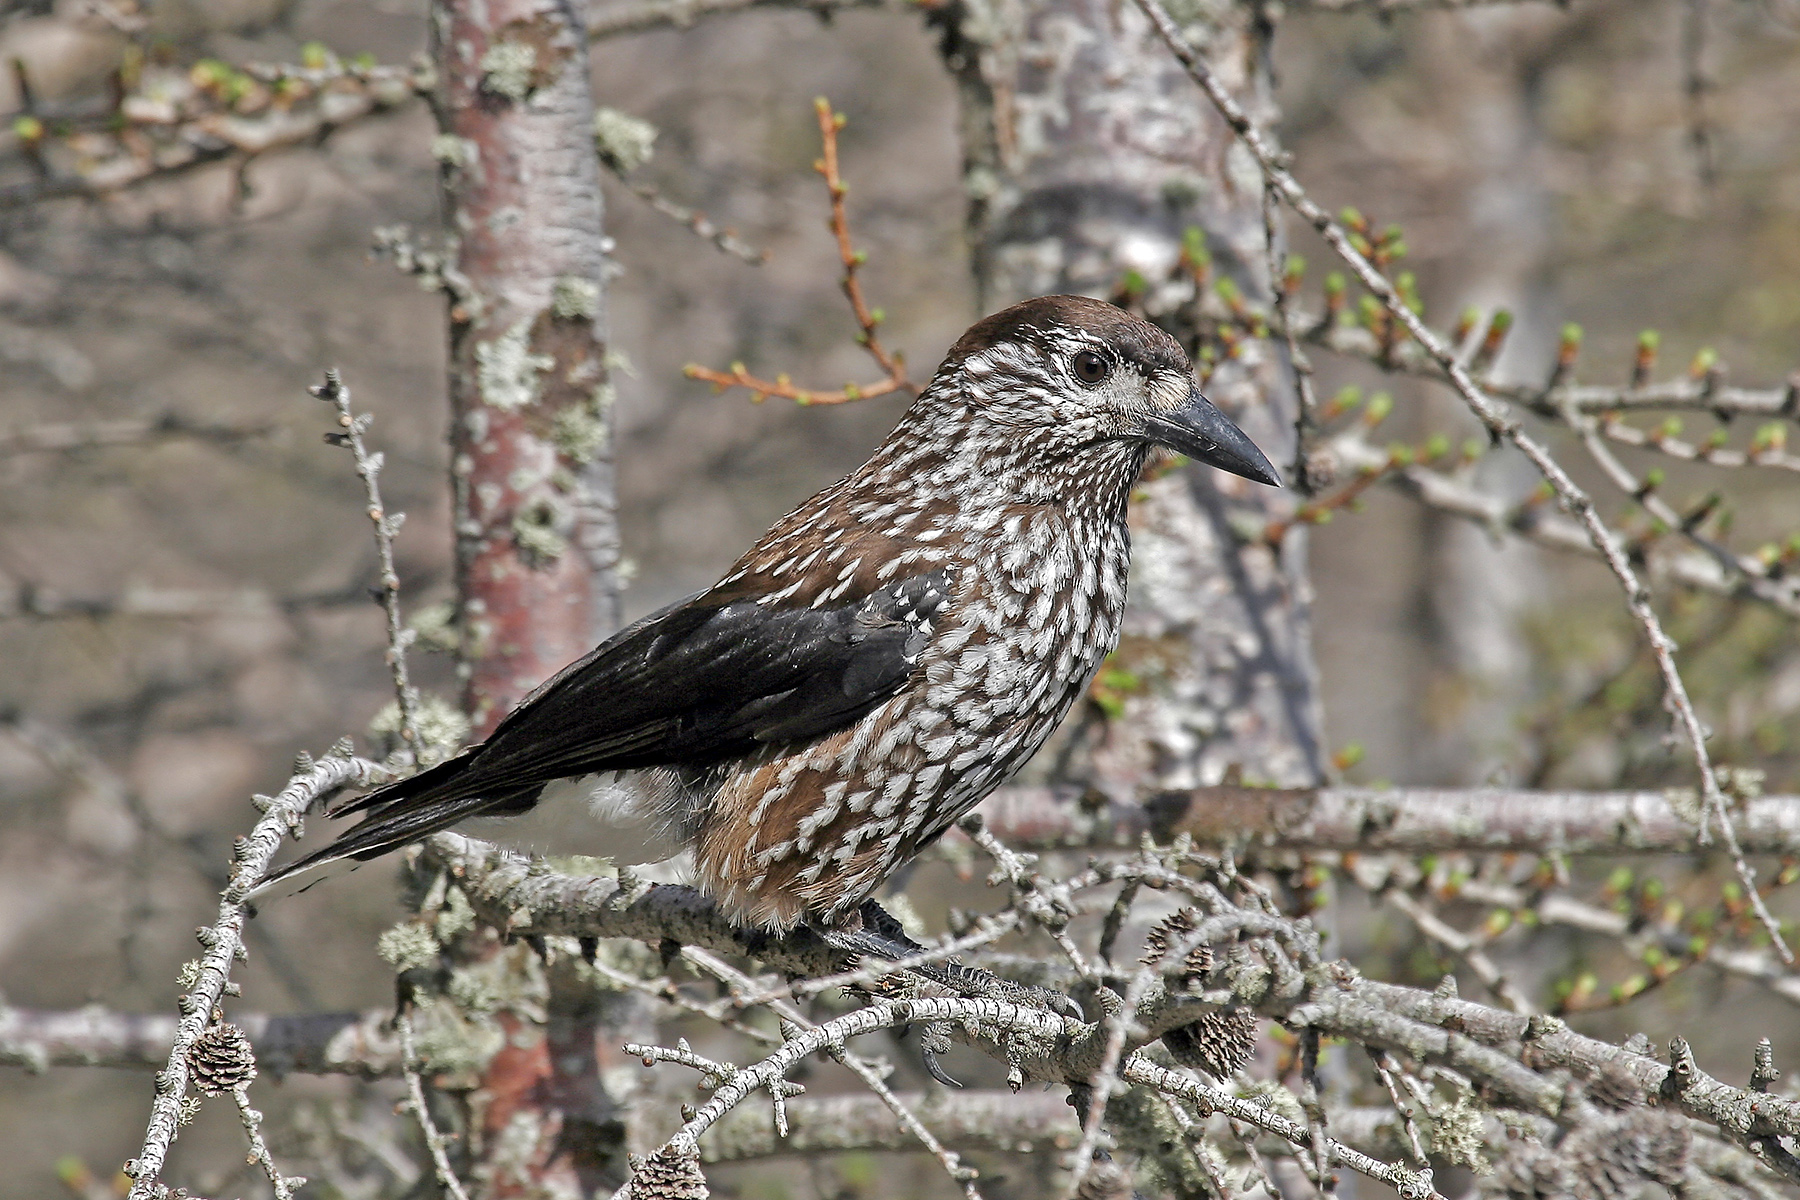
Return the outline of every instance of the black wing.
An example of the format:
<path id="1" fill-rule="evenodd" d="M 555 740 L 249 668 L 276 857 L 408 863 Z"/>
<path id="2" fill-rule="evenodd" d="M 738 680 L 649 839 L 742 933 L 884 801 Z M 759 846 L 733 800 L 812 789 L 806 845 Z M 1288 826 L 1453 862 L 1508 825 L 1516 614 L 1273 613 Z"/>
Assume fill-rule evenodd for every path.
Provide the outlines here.
<path id="1" fill-rule="evenodd" d="M 941 570 L 900 580 L 858 596 L 814 606 L 709 590 L 638 621 L 550 679 L 501 721 L 487 741 L 432 769 L 375 790 L 333 814 L 367 810 L 372 814 L 333 844 L 270 877 L 268 883 L 338 857 L 370 858 L 476 814 L 525 811 L 551 781 L 599 772 L 663 765 L 703 765 L 748 753 L 761 744 L 803 741 L 844 727 L 897 693 L 922 657 L 934 618 L 948 599 L 947 574 Z"/>

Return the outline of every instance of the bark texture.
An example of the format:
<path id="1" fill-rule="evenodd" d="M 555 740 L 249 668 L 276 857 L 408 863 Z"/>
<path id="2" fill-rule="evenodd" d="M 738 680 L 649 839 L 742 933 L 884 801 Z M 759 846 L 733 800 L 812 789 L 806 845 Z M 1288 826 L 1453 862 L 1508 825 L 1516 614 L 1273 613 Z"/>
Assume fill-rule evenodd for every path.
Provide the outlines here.
<path id="1" fill-rule="evenodd" d="M 1197 331 L 1191 284 L 1179 285 L 1182 236 L 1192 227 L 1205 231 L 1215 268 L 1253 299 L 1269 296 L 1260 175 L 1132 6 L 1097 0 L 964 0 L 940 10 L 944 53 L 959 85 L 971 243 L 983 308 L 991 309 L 1031 295 L 1064 290 L 1110 297 L 1131 272 L 1145 281 L 1141 306 L 1192 348 Z M 1281 552 L 1245 543 L 1239 533 L 1289 511 L 1288 495 L 1196 466 L 1149 481 L 1135 510 L 1132 597 L 1115 666 L 1114 720 L 1091 714 L 1061 753 L 1056 773 L 1089 781 L 1112 795 L 1215 783 L 1233 775 L 1291 785 L 1315 783 L 1324 771 L 1316 676 L 1311 657 L 1304 538 L 1290 536 Z M 1208 382 L 1208 393 L 1280 463 L 1292 461 L 1295 399 L 1286 365 L 1248 346 L 1243 360 L 1226 364 Z M 1246 7 L 1220 2 L 1185 9 L 1190 32 L 1254 111 L 1270 115 L 1261 38 Z"/>
<path id="2" fill-rule="evenodd" d="M 446 217 L 458 246 L 450 335 L 456 531 L 466 703 L 481 738 L 510 706 L 617 624 L 618 539 L 612 500 L 609 385 L 604 313 L 606 253 L 582 8 L 533 0 L 444 0 L 433 9 L 433 31 L 441 75 L 437 155 L 443 166 Z"/>

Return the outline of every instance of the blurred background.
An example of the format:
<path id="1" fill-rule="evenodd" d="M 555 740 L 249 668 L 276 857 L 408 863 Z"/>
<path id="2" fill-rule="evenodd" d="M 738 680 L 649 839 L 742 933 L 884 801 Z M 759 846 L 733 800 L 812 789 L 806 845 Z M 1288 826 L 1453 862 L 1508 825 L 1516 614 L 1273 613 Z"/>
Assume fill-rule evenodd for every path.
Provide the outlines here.
<path id="1" fill-rule="evenodd" d="M 390 697 L 360 488 L 306 387 L 335 365 L 375 420 L 389 506 L 410 515 L 398 547 L 406 603 L 413 610 L 450 598 L 443 300 L 370 253 L 373 228 L 404 223 L 430 237 L 438 217 L 432 119 L 417 103 L 337 129 L 317 144 L 157 180 L 101 200 L 0 201 L 0 429 L 169 415 L 246 434 L 50 452 L 0 443 L 0 988 L 15 1006 L 163 1011 L 253 793 L 279 787 L 295 751 L 358 735 Z M 1800 7 L 1791 0 L 1588 0 L 1367 16 L 1293 7 L 1273 40 L 1281 136 L 1318 199 L 1402 226 L 1430 320 L 1446 327 L 1467 304 L 1518 314 L 1499 373 L 1528 382 L 1546 378 L 1565 322 L 1585 328 L 1584 372 L 1622 382 L 1641 329 L 1659 329 L 1668 366 L 1713 347 L 1735 384 L 1777 385 L 1800 359 Z M 730 364 L 832 388 L 868 373 L 838 288 L 811 99 L 824 94 L 849 117 L 841 153 L 868 295 L 888 313 L 884 336 L 923 378 L 976 312 L 965 238 L 953 85 L 917 13 L 755 11 L 697 27 L 614 37 L 594 49 L 596 101 L 656 126 L 655 156 L 637 175 L 769 254 L 760 266 L 720 252 L 607 178 L 606 219 L 619 270 L 608 295 L 613 344 L 625 357 L 616 406 L 620 517 L 632 573 L 628 618 L 708 583 L 778 515 L 860 462 L 900 411 L 892 397 L 825 409 L 719 394 L 682 376 L 684 363 Z M 1507 545 L 1381 490 L 1312 535 L 1317 644 L 1330 744 L 1357 781 L 1659 787 L 1673 777 L 1654 680 L 1610 578 L 1595 564 Z M 1765 768 L 1771 792 L 1800 784 L 1800 649 L 1785 618 L 1709 601 L 1664 599 L 1722 758 Z M 375 867 L 264 912 L 242 981 L 259 1007 L 280 1011 L 379 1005 L 393 993 L 373 940 L 399 913 L 390 871 Z M 401 65 L 425 48 L 425 5 L 408 0 L 158 0 L 151 29 L 167 61 L 298 62 L 308 42 Z M 149 1093 L 139 1074 L 0 1071 L 0 1200 L 60 1195 L 59 1159 L 109 1172 L 136 1147 Z M 36 104 L 101 94 L 127 40 L 76 0 L 0 4 L 0 61 L 19 60 Z M 1471 432 L 1454 404 L 1316 352 L 1324 394 L 1350 384 L 1396 391 L 1387 438 Z M 1729 480 L 1741 545 L 1800 528 L 1800 490 L 1780 471 Z M 1700 982 L 1638 1005 L 1620 1027 L 1657 1031 L 1721 997 Z M 209 1111 L 182 1150 L 196 1161 L 234 1159 L 232 1123 Z M 0 136 L 1 187 L 30 182 L 17 128 Z M 454 696 L 448 662 L 419 655 L 414 668 L 427 691 Z M 1523 496 L 1535 480 L 1497 456 L 1490 486 Z M 332 1096 L 342 1081 L 292 1080 L 279 1103 Z M 1717 485 L 1704 467 L 1669 471 L 1671 496 Z M 0 114 L 25 108 L 15 71 L 0 79 Z M 865 1194 L 848 1168 L 831 1183 L 848 1195 Z"/>

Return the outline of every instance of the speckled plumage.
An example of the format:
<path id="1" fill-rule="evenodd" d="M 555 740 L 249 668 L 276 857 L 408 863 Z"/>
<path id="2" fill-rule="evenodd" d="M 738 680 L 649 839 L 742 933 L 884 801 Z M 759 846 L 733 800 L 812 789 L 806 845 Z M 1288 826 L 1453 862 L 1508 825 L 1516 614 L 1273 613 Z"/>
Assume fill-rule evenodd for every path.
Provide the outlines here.
<path id="1" fill-rule="evenodd" d="M 1155 441 L 1271 483 L 1274 475 L 1259 452 L 1193 390 L 1187 358 L 1167 334 L 1111 306 L 1078 297 L 1045 297 L 992 316 L 970 329 L 870 461 L 784 517 L 712 588 L 636 623 L 560 674 L 517 708 L 481 747 L 346 806 L 373 814 L 332 846 L 282 873 L 340 856 L 370 857 L 469 815 L 520 811 L 601 773 L 625 773 L 599 792 L 611 820 L 646 831 L 657 853 L 691 850 L 696 881 L 738 922 L 781 931 L 803 920 L 844 925 L 886 878 L 1019 768 L 1053 732 L 1118 638 L 1129 560 L 1126 500 Z"/>

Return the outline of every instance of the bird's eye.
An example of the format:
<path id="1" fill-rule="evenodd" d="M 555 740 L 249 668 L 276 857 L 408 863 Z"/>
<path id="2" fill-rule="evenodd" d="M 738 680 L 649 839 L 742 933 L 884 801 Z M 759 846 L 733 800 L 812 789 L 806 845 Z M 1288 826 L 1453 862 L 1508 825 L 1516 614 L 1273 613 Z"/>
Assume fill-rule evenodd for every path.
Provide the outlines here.
<path id="1" fill-rule="evenodd" d="M 1077 353 L 1072 360 L 1072 369 L 1077 378 L 1086 385 L 1097 385 L 1105 380 L 1111 372 L 1112 364 L 1107 358 L 1091 350 L 1084 350 Z"/>

